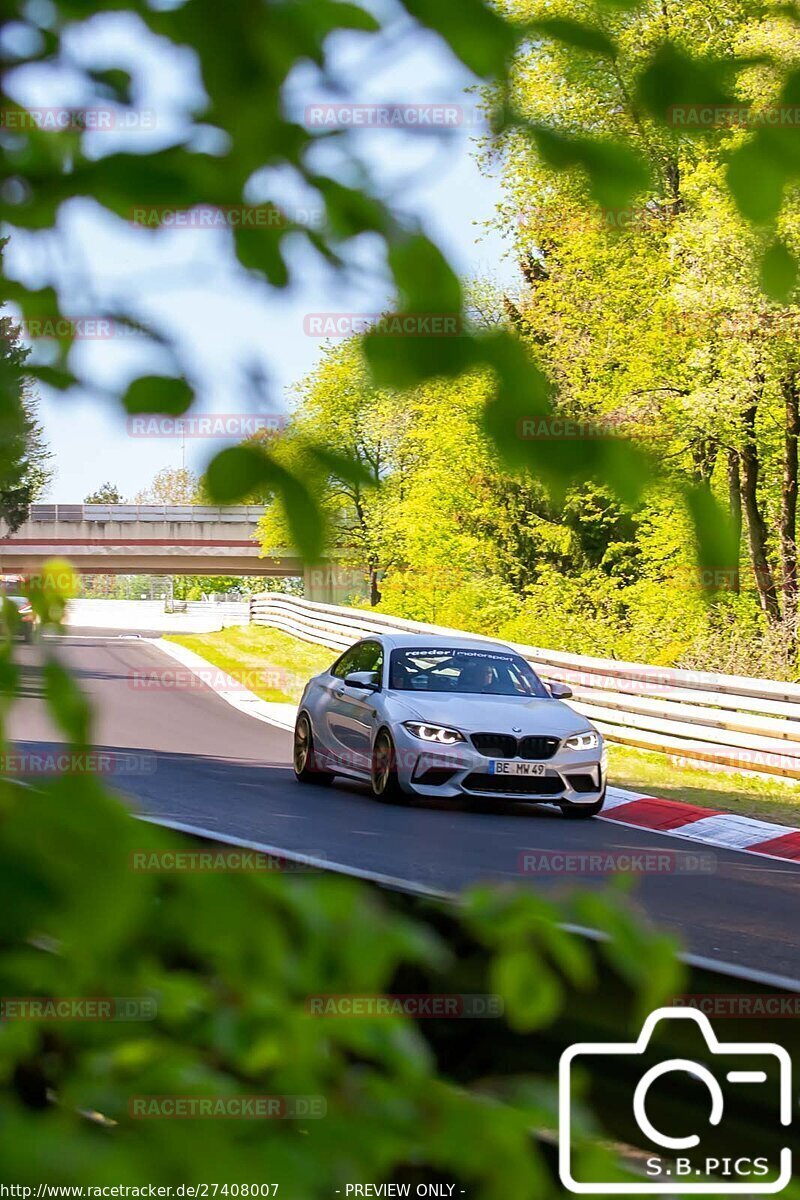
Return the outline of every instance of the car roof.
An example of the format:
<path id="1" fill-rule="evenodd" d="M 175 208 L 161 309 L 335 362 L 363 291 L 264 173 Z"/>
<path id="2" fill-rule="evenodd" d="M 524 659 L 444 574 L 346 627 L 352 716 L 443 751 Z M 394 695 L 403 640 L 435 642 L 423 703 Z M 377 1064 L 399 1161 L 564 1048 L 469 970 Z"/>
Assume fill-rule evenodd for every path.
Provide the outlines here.
<path id="1" fill-rule="evenodd" d="M 420 634 L 406 633 L 402 631 L 387 633 L 367 635 L 361 641 L 380 641 L 388 649 L 444 648 L 497 650 L 508 653 L 519 653 L 511 647 L 501 642 L 464 635 Z"/>

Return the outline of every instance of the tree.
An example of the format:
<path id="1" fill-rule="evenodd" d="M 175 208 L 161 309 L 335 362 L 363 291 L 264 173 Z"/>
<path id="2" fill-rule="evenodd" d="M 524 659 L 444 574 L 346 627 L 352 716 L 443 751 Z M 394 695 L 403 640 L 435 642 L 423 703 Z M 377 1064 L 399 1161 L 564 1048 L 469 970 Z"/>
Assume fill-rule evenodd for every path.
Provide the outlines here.
<path id="1" fill-rule="evenodd" d="M 199 479 L 190 469 L 165 467 L 158 471 L 149 487 L 141 490 L 134 496 L 134 503 L 139 504 L 174 505 L 189 505 L 204 503 L 201 493 Z"/>
<path id="2" fill-rule="evenodd" d="M 298 385 L 294 396 L 296 408 L 284 435 L 274 441 L 274 458 L 281 467 L 312 481 L 312 489 L 320 505 L 337 567 L 363 568 L 368 582 L 369 603 L 375 605 L 380 597 L 380 576 L 393 562 L 393 531 L 386 519 L 395 493 L 402 490 L 405 466 L 404 431 L 409 423 L 401 399 L 371 384 L 359 339 L 352 339 L 325 352 L 318 367 Z M 275 488 L 259 526 L 259 537 L 265 552 L 294 545 L 287 507 Z M 315 455 L 315 448 L 321 444 L 327 449 L 324 455 Z"/>
<path id="3" fill-rule="evenodd" d="M 0 405 L 0 518 L 13 533 L 26 518 L 30 505 L 42 496 L 53 474 L 49 464 L 52 456 L 46 444 L 42 427 L 38 419 L 36 398 L 25 372 L 25 362 L 31 352 L 21 344 L 19 328 L 11 318 L 3 316 L 0 320 L 0 379 L 7 392 L 8 402 L 4 409 Z"/>
<path id="4" fill-rule="evenodd" d="M 94 492 L 84 498 L 84 503 L 91 504 L 104 504 L 111 505 L 124 503 L 123 497 L 118 487 L 109 482 L 103 484 Z"/>

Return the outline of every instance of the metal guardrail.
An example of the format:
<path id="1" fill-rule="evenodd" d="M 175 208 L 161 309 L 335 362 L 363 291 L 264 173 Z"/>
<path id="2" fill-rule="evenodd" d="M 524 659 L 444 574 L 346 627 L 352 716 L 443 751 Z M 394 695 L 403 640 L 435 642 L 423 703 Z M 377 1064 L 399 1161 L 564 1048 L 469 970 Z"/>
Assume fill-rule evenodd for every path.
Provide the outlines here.
<path id="1" fill-rule="evenodd" d="M 671 755 L 698 765 L 800 781 L 800 685 L 750 677 L 681 670 L 575 655 L 508 642 L 547 680 L 566 683 L 574 690 L 571 706 L 591 720 L 609 741 Z M 319 604 L 275 593 L 262 593 L 251 598 L 251 622 L 274 626 L 294 636 L 339 651 L 366 635 L 397 630 L 441 636 L 464 636 L 464 631 L 398 618 L 366 610 Z"/>
<path id="2" fill-rule="evenodd" d="M 29 507 L 29 520 L 33 522 L 59 522 L 70 523 L 93 522 L 210 522 L 249 523 L 255 525 L 263 513 L 263 508 L 255 506 L 155 505 L 123 504 L 108 505 L 98 504 L 40 504 Z"/>

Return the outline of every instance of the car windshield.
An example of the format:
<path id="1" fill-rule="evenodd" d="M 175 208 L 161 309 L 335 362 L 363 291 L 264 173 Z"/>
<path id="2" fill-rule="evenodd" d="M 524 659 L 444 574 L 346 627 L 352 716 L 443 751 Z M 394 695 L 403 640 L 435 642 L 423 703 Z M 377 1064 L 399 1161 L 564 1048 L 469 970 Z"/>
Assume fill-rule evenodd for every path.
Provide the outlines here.
<path id="1" fill-rule="evenodd" d="M 446 648 L 395 649 L 391 654 L 389 685 L 391 689 L 427 692 L 549 698 L 549 693 L 539 678 L 521 656 L 489 650 Z"/>

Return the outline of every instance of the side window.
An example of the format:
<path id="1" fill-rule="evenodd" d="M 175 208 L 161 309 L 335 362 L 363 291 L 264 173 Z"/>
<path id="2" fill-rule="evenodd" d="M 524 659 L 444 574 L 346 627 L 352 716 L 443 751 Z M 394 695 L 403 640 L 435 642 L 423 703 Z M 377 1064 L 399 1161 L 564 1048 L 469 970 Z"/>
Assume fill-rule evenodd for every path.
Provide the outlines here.
<path id="1" fill-rule="evenodd" d="M 357 645 L 344 653 L 331 669 L 331 673 L 339 678 L 344 678 L 348 673 L 361 669 L 357 664 L 362 647 Z"/>
<path id="2" fill-rule="evenodd" d="M 382 676 L 383 660 L 383 650 L 380 644 L 376 642 L 366 642 L 359 647 L 358 665 L 355 669 L 361 671 L 366 671 L 375 672 Z"/>

